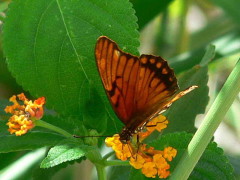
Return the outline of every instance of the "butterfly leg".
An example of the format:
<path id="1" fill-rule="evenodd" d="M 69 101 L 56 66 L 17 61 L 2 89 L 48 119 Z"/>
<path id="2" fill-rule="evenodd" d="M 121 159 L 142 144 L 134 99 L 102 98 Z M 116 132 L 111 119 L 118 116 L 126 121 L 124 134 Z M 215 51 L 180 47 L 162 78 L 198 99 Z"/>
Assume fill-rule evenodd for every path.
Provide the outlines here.
<path id="1" fill-rule="evenodd" d="M 130 152 L 132 157 L 134 158 L 134 154 L 133 149 L 130 144 L 126 143 L 128 144 L 126 144 L 129 150 L 129 152 Z"/>

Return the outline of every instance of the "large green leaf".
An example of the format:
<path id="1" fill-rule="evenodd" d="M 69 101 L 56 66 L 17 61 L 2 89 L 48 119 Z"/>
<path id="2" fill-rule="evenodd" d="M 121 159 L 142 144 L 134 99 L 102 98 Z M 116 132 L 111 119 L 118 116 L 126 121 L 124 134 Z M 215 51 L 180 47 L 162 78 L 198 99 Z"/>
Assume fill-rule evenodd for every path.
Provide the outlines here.
<path id="1" fill-rule="evenodd" d="M 6 59 L 3 54 L 2 49 L 2 36 L 1 25 L 0 28 L 0 77 L 1 91 L 0 98 L 7 97 L 5 96 L 10 96 L 14 93 L 23 91 L 22 90 L 20 87 L 16 82 L 16 81 L 12 76 L 7 67 L 6 60 Z"/>
<path id="2" fill-rule="evenodd" d="M 190 180 L 197 179 L 222 179 L 231 180 L 234 178 L 233 175 L 233 169 L 226 156 L 224 155 L 223 150 L 218 147 L 217 147 L 216 143 L 212 142 L 208 145 L 208 146 L 204 153 L 191 174 L 189 178 Z M 170 146 L 176 148 L 178 152 L 177 155 L 170 164 L 171 167 L 170 170 L 172 173 L 177 163 L 180 159 L 184 151 L 187 147 L 189 143 L 192 138 L 192 134 L 182 133 L 172 133 L 174 134 L 170 134 L 164 135 L 150 143 L 148 144 L 151 146 L 155 147 L 155 149 L 162 150 L 166 147 Z M 130 180 L 138 179 L 142 180 L 146 179 L 150 179 L 151 178 L 146 178 L 141 172 L 140 170 L 136 170 L 132 168 L 131 171 Z"/>
<path id="3" fill-rule="evenodd" d="M 53 146 L 57 144 L 62 140 L 65 139 L 64 137 L 54 133 L 46 132 L 37 132 L 31 131 L 33 132 L 29 132 L 25 135 L 24 135 L 18 137 L 14 135 L 1 135 L 0 137 L 1 141 L 0 146 L 0 153 L 5 153 L 9 152 L 27 150 L 31 150 L 43 147 L 44 146 Z"/>
<path id="4" fill-rule="evenodd" d="M 117 1 L 105 0 L 101 1 L 95 0 L 74 0 L 70 1 L 66 0 L 37 0 L 33 1 L 29 0 L 14 0 L 10 6 L 4 27 L 4 48 L 9 68 L 16 78 L 19 84 L 36 96 L 45 96 L 47 100 L 47 106 L 54 109 L 59 113 L 74 116 L 82 116 L 82 104 L 88 107 L 84 108 L 94 108 L 96 104 L 89 103 L 99 103 L 96 107 L 100 107 L 105 108 L 101 101 L 89 101 L 89 98 L 83 97 L 81 93 L 84 83 L 89 83 L 92 81 L 97 91 L 99 97 L 106 96 L 99 78 L 94 57 L 94 49 L 97 38 L 101 35 L 107 35 L 118 43 L 120 47 L 130 53 L 137 54 L 137 48 L 139 44 L 136 20 L 131 4 L 126 0 L 115 0 Z M 104 98 L 105 103 L 111 115 L 112 111 L 106 98 Z M 105 117 L 101 110 L 96 112 L 95 116 Z"/>
<path id="5" fill-rule="evenodd" d="M 0 121 L 1 119 L 0 123 L 4 122 L 3 121 L 3 120 L 7 120 L 10 116 L 10 114 L 7 114 L 4 109 L 7 108 L 5 107 L 13 104 L 11 103 L 6 99 L 0 99 Z M 4 127 L 0 126 L 0 131 L 2 131 L 2 128 Z"/>
<path id="6" fill-rule="evenodd" d="M 208 69 L 207 64 L 213 59 L 215 50 L 214 46 L 209 46 L 206 52 L 199 65 L 197 65 L 191 69 L 183 73 L 178 76 L 180 89 L 184 89 L 193 85 L 197 85 L 198 87 L 197 89 L 183 97 L 172 105 L 167 112 L 166 115 L 170 122 L 168 128 L 163 132 L 170 132 L 181 131 L 194 132 L 195 130 L 194 124 L 196 116 L 200 114 L 204 113 L 209 100 L 208 93 L 208 88 L 207 84 L 208 80 Z"/>
<path id="7" fill-rule="evenodd" d="M 195 131 L 194 125 L 195 119 L 198 114 L 202 114 L 205 112 L 206 104 L 207 106 L 209 100 L 208 93 L 208 88 L 207 84 L 208 80 L 208 73 L 207 75 L 208 70 L 206 66 L 204 67 L 195 67 L 185 73 L 183 73 L 179 79 L 179 84 L 182 90 L 192 85 L 198 85 L 199 87 L 176 102 L 170 107 L 166 114 L 166 115 L 170 122 L 168 127 L 164 132 L 184 131 L 193 132 Z M 200 98 L 201 100 L 198 99 Z"/>

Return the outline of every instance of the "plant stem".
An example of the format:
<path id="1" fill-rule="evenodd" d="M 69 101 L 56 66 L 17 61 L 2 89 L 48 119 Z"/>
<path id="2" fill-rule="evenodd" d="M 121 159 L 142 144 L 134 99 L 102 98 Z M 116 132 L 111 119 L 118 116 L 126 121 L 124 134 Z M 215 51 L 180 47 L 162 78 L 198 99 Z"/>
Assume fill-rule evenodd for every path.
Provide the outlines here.
<path id="1" fill-rule="evenodd" d="M 127 161 L 112 160 L 108 160 L 110 161 L 105 161 L 104 165 L 107 166 L 129 166 L 129 162 Z"/>
<path id="2" fill-rule="evenodd" d="M 98 178 L 100 180 L 104 180 L 108 179 L 106 177 L 105 164 L 104 166 L 105 161 L 102 157 L 100 153 L 98 148 L 97 147 L 93 149 L 88 151 L 86 154 L 86 156 L 96 167 Z"/>
<path id="3" fill-rule="evenodd" d="M 36 120 L 35 123 L 36 126 L 43 127 L 59 133 L 60 134 L 61 134 L 68 138 L 71 137 L 73 137 L 71 134 L 64 130 L 58 127 L 53 125 L 41 120 Z"/>
<path id="4" fill-rule="evenodd" d="M 173 180 L 177 179 L 180 180 L 186 180 L 189 176 L 198 161 L 206 148 L 212 137 L 214 133 L 224 117 L 240 90 L 240 60 L 239 60 L 224 85 L 214 102 L 203 121 L 201 125 L 195 134 L 188 146 L 187 150 L 186 150 L 172 175 L 170 179 Z"/>
<path id="5" fill-rule="evenodd" d="M 95 164 L 97 170 L 98 178 L 100 180 L 106 180 L 107 178 L 106 179 L 106 174 L 105 167 L 101 165 L 97 164 Z"/>
<path id="6" fill-rule="evenodd" d="M 106 160 L 110 157 L 116 153 L 113 151 L 108 153 L 102 158 L 105 160 Z"/>

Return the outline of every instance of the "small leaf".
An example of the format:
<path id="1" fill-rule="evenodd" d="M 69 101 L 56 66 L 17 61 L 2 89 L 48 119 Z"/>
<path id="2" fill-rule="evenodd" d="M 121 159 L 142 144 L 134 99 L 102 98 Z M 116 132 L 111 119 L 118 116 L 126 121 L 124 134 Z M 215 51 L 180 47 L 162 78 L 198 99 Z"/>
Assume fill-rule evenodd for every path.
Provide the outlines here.
<path id="1" fill-rule="evenodd" d="M 60 141 L 64 139 L 64 137 L 54 133 L 48 132 L 37 132 L 31 131 L 26 134 L 21 136 L 9 135 L 1 135 L 0 137 L 1 141 L 0 146 L 0 153 L 5 153 L 9 152 L 27 150 L 31 150 L 43 147 L 44 146 L 53 146 L 59 143 Z"/>
<path id="2" fill-rule="evenodd" d="M 60 164 L 64 162 L 75 160 L 85 156 L 86 152 L 90 149 L 90 146 L 82 145 L 80 145 L 76 143 L 70 142 L 66 142 L 65 140 L 65 142 L 50 149 L 47 156 L 42 162 L 40 167 L 43 168 L 48 168 L 53 167 Z"/>
<path id="3" fill-rule="evenodd" d="M 201 62 L 202 58 L 205 54 L 206 53 L 206 49 L 205 48 L 201 48 L 201 49 L 190 51 L 192 52 L 187 52 L 179 55 L 169 59 L 170 68 L 171 66 L 174 70 L 175 74 L 179 74 L 184 72 L 199 64 Z"/>
<path id="4" fill-rule="evenodd" d="M 218 53 L 215 57 L 215 46 L 214 45 L 210 45 L 206 48 L 202 48 L 181 54 L 180 55 L 170 59 L 169 60 L 170 67 L 172 67 L 173 68 L 175 73 L 178 74 L 184 72 L 201 63 L 202 63 L 206 56 L 206 62 L 209 62 L 210 60 L 214 61 L 214 55 L 216 60 L 216 57 L 220 58 L 221 57 Z M 201 66 L 204 66 L 206 64 L 201 64 Z"/>
<path id="5" fill-rule="evenodd" d="M 208 65 L 213 58 L 214 58 L 215 54 L 215 46 L 210 44 L 207 48 L 206 52 L 201 61 L 199 65 L 202 67 Z"/>

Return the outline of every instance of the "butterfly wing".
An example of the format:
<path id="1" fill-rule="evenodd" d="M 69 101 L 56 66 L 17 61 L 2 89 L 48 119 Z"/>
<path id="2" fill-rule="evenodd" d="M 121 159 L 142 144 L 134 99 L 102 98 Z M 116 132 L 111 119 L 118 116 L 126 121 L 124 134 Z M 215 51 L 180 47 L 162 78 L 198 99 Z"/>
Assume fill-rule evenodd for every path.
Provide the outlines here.
<path id="1" fill-rule="evenodd" d="M 138 76 L 140 64 L 138 57 L 131 55 L 120 50 L 116 43 L 104 36 L 101 36 L 98 40 L 96 46 L 95 53 L 98 69 L 105 89 L 110 102 L 111 102 L 113 108 L 120 120 L 125 124 L 127 124 L 131 117 L 134 111 L 134 95 L 136 88 L 136 77 Z"/>
<path id="2" fill-rule="evenodd" d="M 147 55 L 141 55 L 139 58 L 140 64 L 140 68 L 136 83 L 137 84 L 137 88 L 135 92 L 134 105 L 134 112 L 131 118 L 126 126 L 129 129 L 133 131 L 156 115 L 164 110 L 167 102 L 169 102 L 179 88 L 178 87 L 176 78 L 173 71 L 165 60 L 159 56 Z"/>
<path id="3" fill-rule="evenodd" d="M 97 42 L 95 53 L 98 69 L 106 92 L 114 110 L 121 121 L 128 127 L 135 129 L 140 125 L 147 121 L 151 115 L 161 111 L 161 107 L 163 107 L 175 93 L 178 89 L 177 81 L 173 71 L 168 65 L 166 61 L 160 57 L 149 55 L 142 55 L 139 57 L 121 51 L 115 42 L 104 36 L 101 36 Z"/>

